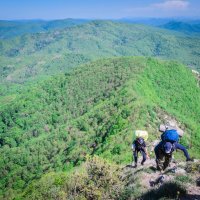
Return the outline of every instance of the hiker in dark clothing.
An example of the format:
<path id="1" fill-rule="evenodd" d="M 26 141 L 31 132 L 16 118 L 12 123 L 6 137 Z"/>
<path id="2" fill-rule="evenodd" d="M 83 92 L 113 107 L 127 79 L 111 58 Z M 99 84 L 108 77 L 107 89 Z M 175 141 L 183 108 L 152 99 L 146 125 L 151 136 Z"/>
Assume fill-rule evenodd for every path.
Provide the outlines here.
<path id="1" fill-rule="evenodd" d="M 141 163 L 142 166 L 148 157 L 149 158 L 148 152 L 147 151 L 145 142 L 143 138 L 140 137 L 135 140 L 134 141 L 132 145 L 133 155 L 135 163 L 135 167 L 137 167 L 138 155 L 139 151 L 142 154 L 143 158 L 142 162 Z"/>
<path id="2" fill-rule="evenodd" d="M 190 161 L 191 160 L 189 155 L 188 152 L 185 147 L 177 142 L 172 143 L 167 141 L 162 141 L 155 147 L 154 152 L 155 150 L 156 159 L 157 169 L 160 170 L 165 170 L 169 165 L 172 159 L 172 155 L 173 151 L 177 150 L 178 149 L 184 152 L 185 158 L 186 156 L 186 161 Z"/>

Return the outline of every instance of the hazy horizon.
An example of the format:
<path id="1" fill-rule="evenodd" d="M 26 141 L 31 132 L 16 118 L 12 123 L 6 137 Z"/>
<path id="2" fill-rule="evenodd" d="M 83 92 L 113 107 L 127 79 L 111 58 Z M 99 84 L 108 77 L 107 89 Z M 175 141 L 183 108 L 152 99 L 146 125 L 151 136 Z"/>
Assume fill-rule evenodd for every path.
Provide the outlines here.
<path id="1" fill-rule="evenodd" d="M 0 21 L 48 21 L 65 20 L 71 20 L 69 19 L 76 20 L 103 20 L 101 21 L 108 20 L 124 20 L 122 19 L 127 20 L 146 20 L 150 19 L 154 20 L 165 19 L 174 20 L 172 19 L 177 20 L 200 20 L 200 17 L 126 17 L 115 19 L 117 18 L 107 18 L 103 19 L 99 18 L 72 18 L 68 17 L 70 18 L 54 18 L 50 19 L 36 18 L 31 18 L 33 19 L 29 18 L 13 19 L 0 19 Z"/>

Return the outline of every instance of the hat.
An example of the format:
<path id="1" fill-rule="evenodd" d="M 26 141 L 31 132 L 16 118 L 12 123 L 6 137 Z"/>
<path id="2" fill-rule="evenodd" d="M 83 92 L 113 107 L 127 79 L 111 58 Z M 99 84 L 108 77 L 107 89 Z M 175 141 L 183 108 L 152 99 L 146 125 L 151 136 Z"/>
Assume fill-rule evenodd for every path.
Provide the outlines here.
<path id="1" fill-rule="evenodd" d="M 140 144 L 143 144 L 144 143 L 144 139 L 140 137 L 136 139 L 138 140 L 136 141 Z"/>
<path id="2" fill-rule="evenodd" d="M 166 154 L 170 154 L 172 151 L 172 147 L 173 147 L 171 143 L 170 142 L 166 142 L 163 147 L 164 147 L 164 151 Z"/>

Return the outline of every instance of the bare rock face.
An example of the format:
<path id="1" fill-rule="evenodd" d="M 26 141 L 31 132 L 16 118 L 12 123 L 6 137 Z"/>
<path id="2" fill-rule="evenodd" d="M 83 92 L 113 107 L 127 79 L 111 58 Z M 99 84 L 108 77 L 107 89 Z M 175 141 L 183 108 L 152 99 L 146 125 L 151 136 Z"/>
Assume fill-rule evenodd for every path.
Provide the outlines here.
<path id="1" fill-rule="evenodd" d="M 159 117 L 162 121 L 162 123 L 161 123 L 159 128 L 161 132 L 165 131 L 167 129 L 176 129 L 179 135 L 182 136 L 184 135 L 184 131 L 185 127 L 175 118 L 172 116 L 171 116 L 167 113 L 160 110 L 158 112 Z"/>
<path id="2" fill-rule="evenodd" d="M 186 170 L 184 169 L 179 168 L 176 170 L 176 174 L 179 175 L 185 175 L 186 174 Z"/>
<path id="3" fill-rule="evenodd" d="M 169 120 L 165 123 L 167 124 L 161 124 L 159 128 L 160 133 L 161 132 L 165 132 L 166 130 L 170 130 L 174 129 L 177 130 L 177 131 L 180 137 L 181 135 L 181 138 L 184 134 L 184 131 L 179 127 L 178 122 L 175 122 L 177 121 L 170 119 L 172 120 Z"/>
<path id="4" fill-rule="evenodd" d="M 124 178 L 128 180 L 127 184 L 131 191 L 135 190 L 137 194 L 141 194 L 131 199 L 145 199 L 149 199 L 149 195 L 156 195 L 151 199 L 161 199 L 156 196 L 159 192 L 163 192 L 163 197 L 169 196 L 173 199 L 175 199 L 171 197 L 176 197 L 181 200 L 192 200 L 199 199 L 200 195 L 200 185 L 199 168 L 200 160 L 198 160 L 187 162 L 183 161 L 177 162 L 171 162 L 170 166 L 164 171 L 160 171 L 156 170 L 156 164 L 155 159 L 147 159 L 144 165 L 139 164 L 137 168 L 134 168 L 130 166 L 126 166 L 123 170 Z M 168 193 L 169 189 L 171 192 L 171 188 L 176 193 Z M 142 158 L 139 158 L 140 163 Z M 153 145 L 153 142 L 150 144 Z"/>

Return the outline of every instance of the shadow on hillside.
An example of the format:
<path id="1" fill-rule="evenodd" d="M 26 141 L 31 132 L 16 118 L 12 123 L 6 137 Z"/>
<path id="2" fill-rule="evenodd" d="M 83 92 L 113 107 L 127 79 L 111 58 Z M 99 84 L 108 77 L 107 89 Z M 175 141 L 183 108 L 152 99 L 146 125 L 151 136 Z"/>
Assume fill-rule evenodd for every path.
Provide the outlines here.
<path id="1" fill-rule="evenodd" d="M 135 168 L 133 165 L 129 164 L 124 167 L 125 168 Z"/>
<path id="2" fill-rule="evenodd" d="M 189 194 L 185 196 L 180 198 L 180 200 L 199 200 L 200 199 L 200 195 L 189 195 Z"/>
<path id="3" fill-rule="evenodd" d="M 186 191 L 182 186 L 177 183 L 171 182 L 167 182 L 169 183 L 165 183 L 158 188 L 154 189 L 151 190 L 144 194 L 141 198 L 143 200 L 153 200 L 163 198 L 174 199 L 178 199 L 186 195 Z"/>
<path id="4" fill-rule="evenodd" d="M 158 171 L 157 170 L 156 167 L 152 166 L 151 166 L 148 168 L 154 172 Z"/>

